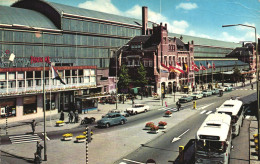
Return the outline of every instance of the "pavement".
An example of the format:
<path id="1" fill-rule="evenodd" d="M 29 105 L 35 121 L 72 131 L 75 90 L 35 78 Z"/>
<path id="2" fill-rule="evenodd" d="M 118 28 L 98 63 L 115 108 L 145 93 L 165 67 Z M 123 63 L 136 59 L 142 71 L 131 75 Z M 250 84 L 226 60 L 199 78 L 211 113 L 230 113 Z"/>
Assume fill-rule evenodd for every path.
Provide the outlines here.
<path id="1" fill-rule="evenodd" d="M 78 150 L 78 152 L 84 152 L 85 144 L 79 145 L 72 142 L 62 142 L 58 140 L 51 140 L 47 142 L 48 154 L 48 161 L 43 161 L 43 163 L 59 163 L 61 159 L 65 164 L 66 163 L 82 163 L 82 158 L 85 159 L 85 154 L 75 153 L 71 157 L 71 150 Z M 2 145 L 0 148 L 1 152 L 9 154 L 24 161 L 24 163 L 28 162 L 33 160 L 36 147 L 35 141 L 30 143 L 22 144 L 18 144 Z M 152 97 L 146 97 L 135 99 L 135 103 L 141 103 L 149 105 L 151 110 L 155 110 L 164 106 L 166 101 L 168 106 L 175 105 L 178 98 L 185 94 L 178 92 L 175 95 L 176 102 L 174 99 L 174 95 L 167 95 L 162 105 L 162 100 L 156 100 Z M 250 164 L 255 164 L 260 163 L 257 158 L 253 138 L 253 134 L 259 133 L 257 131 L 258 124 L 256 118 L 251 116 L 250 118 L 251 120 L 249 131 L 250 135 L 250 142 L 249 140 L 250 148 L 249 152 L 250 156 Z M 68 129 L 72 129 L 78 127 L 80 123 L 67 123 L 63 126 L 60 127 L 56 127 L 56 121 L 59 120 L 59 113 L 47 118 L 46 127 L 46 132 L 54 131 L 58 131 Z M 13 123 L 8 125 L 8 135 L 15 135 L 26 134 L 31 132 L 31 127 L 28 123 L 29 120 Z M 99 102 L 98 109 L 100 110 L 90 111 L 85 114 L 79 114 L 80 118 L 89 117 L 95 117 L 97 121 L 102 118 L 102 115 L 104 115 L 116 107 L 115 104 L 100 104 Z M 118 110 L 124 110 L 127 108 L 132 106 L 132 102 L 133 101 L 129 100 L 124 103 L 118 103 Z M 43 119 L 36 119 L 37 124 L 36 129 L 36 133 L 41 133 L 43 130 Z M 0 135 L 3 136 L 7 135 L 6 134 L 5 124 L 0 124 Z M 68 116 L 65 112 L 65 122 L 68 121 Z M 66 162 L 64 162 L 64 156 L 67 156 L 68 158 Z M 103 144 L 107 144 L 106 142 L 99 140 Z M 56 153 L 62 150 L 63 150 L 63 153 Z M 79 160 L 74 161 L 78 158 Z M 91 149 L 91 143 L 90 146 Z"/>

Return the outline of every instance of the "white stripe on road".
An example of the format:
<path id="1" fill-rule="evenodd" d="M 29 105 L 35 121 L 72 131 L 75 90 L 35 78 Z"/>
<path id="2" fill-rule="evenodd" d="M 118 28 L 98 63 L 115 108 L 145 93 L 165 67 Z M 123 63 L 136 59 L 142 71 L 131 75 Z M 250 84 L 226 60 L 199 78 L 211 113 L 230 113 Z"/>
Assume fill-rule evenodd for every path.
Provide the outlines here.
<path id="1" fill-rule="evenodd" d="M 209 111 L 205 114 L 207 115 L 213 112 L 211 111 Z"/>
<path id="2" fill-rule="evenodd" d="M 46 134 L 46 139 L 49 140 L 50 140 L 47 135 L 47 132 Z M 44 133 L 41 134 L 44 136 Z"/>
<path id="3" fill-rule="evenodd" d="M 190 130 L 191 129 L 187 129 L 186 131 L 179 136 L 177 137 L 179 138 Z"/>
<path id="4" fill-rule="evenodd" d="M 22 143 L 33 142 L 42 141 L 42 139 L 38 138 L 40 139 L 26 141 L 15 141 L 11 143 L 13 144 L 17 144 Z"/>
<path id="5" fill-rule="evenodd" d="M 142 163 L 140 162 L 127 159 L 123 159 L 123 160 L 131 162 L 138 164 L 144 164 L 146 163 Z"/>
<path id="6" fill-rule="evenodd" d="M 204 110 L 199 114 L 202 114 L 206 112 L 206 110 Z"/>
<path id="7" fill-rule="evenodd" d="M 13 136 L 9 136 L 9 138 L 14 138 L 21 137 L 25 137 L 29 136 L 27 137 L 37 136 L 37 134 L 34 134 L 30 135 L 25 135 Z"/>

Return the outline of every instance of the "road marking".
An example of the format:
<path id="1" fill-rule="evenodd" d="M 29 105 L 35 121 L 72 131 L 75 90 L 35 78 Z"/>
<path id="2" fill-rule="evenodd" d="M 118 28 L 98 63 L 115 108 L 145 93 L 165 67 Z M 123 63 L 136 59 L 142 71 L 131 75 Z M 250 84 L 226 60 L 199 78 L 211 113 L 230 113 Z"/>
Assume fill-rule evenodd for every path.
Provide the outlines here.
<path id="1" fill-rule="evenodd" d="M 212 104 L 209 104 L 200 108 L 200 109 L 204 109 L 208 107 L 213 104 L 215 103 L 210 103 Z"/>
<path id="2" fill-rule="evenodd" d="M 144 164 L 146 163 L 142 163 L 140 162 L 127 159 L 123 159 L 123 160 L 131 162 L 138 164 Z"/>
<path id="3" fill-rule="evenodd" d="M 205 114 L 207 115 L 213 112 L 211 111 L 209 111 Z"/>
<path id="4" fill-rule="evenodd" d="M 42 140 L 37 134 L 33 134 L 31 135 L 23 135 L 9 136 L 9 138 L 12 144 L 17 144 L 24 143 L 33 142 L 42 141 Z"/>
<path id="5" fill-rule="evenodd" d="M 47 132 L 46 134 L 46 139 L 49 140 L 50 140 L 47 135 Z M 44 136 L 44 133 L 41 134 Z"/>
<path id="6" fill-rule="evenodd" d="M 206 110 L 204 110 L 199 114 L 202 114 L 206 112 Z"/>
<path id="7" fill-rule="evenodd" d="M 172 143 L 177 141 L 181 139 L 180 137 L 182 136 L 190 130 L 191 129 L 187 129 L 187 130 L 180 135 L 181 136 L 175 137 L 173 138 Z"/>

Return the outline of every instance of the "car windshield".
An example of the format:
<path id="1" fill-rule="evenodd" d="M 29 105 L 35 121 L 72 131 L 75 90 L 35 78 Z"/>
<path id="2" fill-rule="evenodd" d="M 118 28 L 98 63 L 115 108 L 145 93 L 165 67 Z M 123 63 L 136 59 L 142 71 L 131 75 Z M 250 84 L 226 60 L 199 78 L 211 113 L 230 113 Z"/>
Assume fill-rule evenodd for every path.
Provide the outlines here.
<path id="1" fill-rule="evenodd" d="M 198 93 L 193 93 L 193 95 L 198 95 Z"/>
<path id="2" fill-rule="evenodd" d="M 112 116 L 113 115 L 106 114 L 106 115 L 102 117 L 104 118 L 111 118 Z"/>

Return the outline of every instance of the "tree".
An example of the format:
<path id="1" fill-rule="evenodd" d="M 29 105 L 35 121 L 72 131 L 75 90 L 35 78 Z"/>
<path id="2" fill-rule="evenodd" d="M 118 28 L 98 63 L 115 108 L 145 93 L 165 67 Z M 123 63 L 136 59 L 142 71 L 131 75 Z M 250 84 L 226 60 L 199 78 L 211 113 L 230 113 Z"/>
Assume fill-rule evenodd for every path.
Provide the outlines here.
<path id="1" fill-rule="evenodd" d="M 143 92 L 143 90 L 146 84 L 147 86 L 148 82 L 148 79 L 147 81 L 146 74 L 147 74 L 146 70 L 142 64 L 141 62 L 140 66 L 137 71 L 137 76 L 135 77 L 136 79 L 135 81 L 136 85 L 141 87 L 141 92 Z"/>
<path id="2" fill-rule="evenodd" d="M 241 76 L 242 76 L 240 71 L 236 65 L 235 66 L 233 70 L 232 78 L 233 82 L 237 83 L 237 81 L 238 83 L 241 78 Z"/>
<path id="3" fill-rule="evenodd" d="M 128 73 L 128 69 L 127 69 L 126 65 L 122 65 L 120 71 L 118 85 L 117 83 L 119 91 L 120 92 L 126 93 L 128 90 L 129 85 L 131 81 L 130 77 Z"/>

